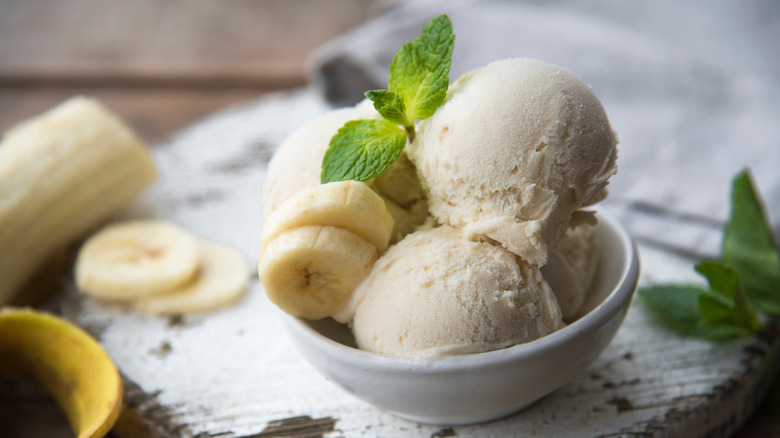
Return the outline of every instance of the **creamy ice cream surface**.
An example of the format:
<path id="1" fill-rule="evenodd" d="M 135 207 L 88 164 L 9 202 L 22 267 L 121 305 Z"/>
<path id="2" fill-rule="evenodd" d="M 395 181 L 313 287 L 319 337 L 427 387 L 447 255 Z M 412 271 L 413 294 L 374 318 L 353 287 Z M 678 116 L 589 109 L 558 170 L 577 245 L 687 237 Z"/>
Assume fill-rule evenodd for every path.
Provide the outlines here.
<path id="1" fill-rule="evenodd" d="M 320 184 L 320 176 L 323 157 L 334 134 L 349 120 L 375 118 L 379 116 L 374 110 L 370 102 L 366 101 L 354 107 L 348 107 L 330 111 L 298 128 L 286 138 L 278 148 L 269 163 L 267 176 L 263 191 L 263 214 L 265 218 L 283 202 L 297 193 L 303 190 L 314 187 Z"/>
<path id="2" fill-rule="evenodd" d="M 595 276 L 598 264 L 598 243 L 595 228 L 588 224 L 581 224 L 567 231 L 566 235 L 551 252 L 548 263 L 540 270 L 555 294 L 561 309 L 565 321 L 570 321 L 576 318 L 579 314 L 593 280 Z"/>
<path id="3" fill-rule="evenodd" d="M 417 138 L 407 149 L 410 159 L 416 166 L 428 198 L 430 211 L 441 222 L 463 229 L 470 239 L 496 242 L 531 263 L 541 266 L 547 262 L 549 250 L 556 245 L 570 226 L 582 221 L 592 222 L 592 217 L 576 211 L 605 198 L 608 178 L 616 172 L 616 139 L 600 102 L 588 86 L 571 73 L 557 66 L 532 59 L 509 59 L 495 62 L 463 76 L 450 87 L 447 100 L 430 119 L 420 122 Z"/>
<path id="4" fill-rule="evenodd" d="M 392 247 L 377 261 L 372 271 L 355 292 L 356 309 L 352 330 L 360 348 L 372 352 L 394 355 L 439 355 L 483 352 L 535 340 L 564 326 L 561 313 L 553 292 L 543 278 L 538 268 L 520 260 L 504 248 L 485 242 L 475 242 L 467 239 L 461 230 L 446 226 L 411 233 Z"/>

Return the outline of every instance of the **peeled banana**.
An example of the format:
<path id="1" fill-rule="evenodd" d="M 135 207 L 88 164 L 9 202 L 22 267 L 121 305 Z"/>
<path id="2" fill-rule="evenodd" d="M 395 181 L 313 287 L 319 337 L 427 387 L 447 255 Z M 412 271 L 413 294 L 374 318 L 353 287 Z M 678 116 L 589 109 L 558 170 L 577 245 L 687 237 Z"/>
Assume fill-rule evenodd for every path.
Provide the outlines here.
<path id="1" fill-rule="evenodd" d="M 96 341 L 79 328 L 55 316 L 24 309 L 4 308 L 0 312 L 0 371 L 18 374 L 38 383 L 52 394 L 65 412 L 75 436 L 79 438 L 97 438 L 106 435 L 118 418 L 122 407 L 122 389 L 120 376 L 113 362 Z"/>
<path id="2" fill-rule="evenodd" d="M 7 303 L 41 264 L 57 250 L 94 227 L 128 203 L 157 178 L 157 173 L 148 151 L 125 125 L 96 101 L 88 98 L 73 98 L 46 113 L 9 130 L 0 145 L 0 279 L 0 304 Z"/>
<path id="3" fill-rule="evenodd" d="M 394 224 L 383 200 L 363 182 L 346 181 L 325 184 L 300 192 L 285 201 L 266 217 L 262 232 L 258 275 L 270 300 L 285 312 L 297 317 L 316 319 L 341 314 L 356 286 L 367 276 L 378 257 L 388 246 Z"/>

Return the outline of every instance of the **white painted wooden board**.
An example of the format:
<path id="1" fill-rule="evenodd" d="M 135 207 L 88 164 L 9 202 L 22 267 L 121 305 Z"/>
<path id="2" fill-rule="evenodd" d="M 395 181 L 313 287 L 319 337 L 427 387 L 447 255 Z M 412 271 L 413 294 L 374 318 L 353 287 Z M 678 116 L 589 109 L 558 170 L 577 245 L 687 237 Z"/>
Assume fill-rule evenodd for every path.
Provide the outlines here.
<path id="1" fill-rule="evenodd" d="M 653 324 L 637 302 L 613 342 L 589 370 L 527 410 L 504 419 L 484 424 L 450 428 L 406 422 L 356 399 L 318 375 L 289 342 L 276 309 L 266 298 L 254 273 L 249 293 L 238 305 L 212 314 L 178 318 L 145 317 L 116 304 L 100 302 L 79 295 L 67 278 L 62 306 L 63 314 L 97 336 L 125 376 L 130 406 L 144 419 L 152 431 L 161 436 L 205 437 L 288 436 L 347 436 L 496 437 L 513 436 L 598 437 L 638 436 L 666 437 L 729 436 L 753 413 L 779 363 L 780 343 L 757 338 L 717 345 L 698 340 L 681 338 Z M 267 161 L 282 138 L 299 125 L 326 110 L 325 105 L 308 89 L 266 97 L 254 104 L 221 112 L 182 132 L 170 142 L 153 149 L 163 178 L 122 216 L 127 217 L 152 217 L 170 219 L 202 236 L 236 246 L 254 269 L 261 226 L 261 195 Z M 660 281 L 699 281 L 692 271 L 692 261 L 646 244 L 640 244 L 642 263 L 641 284 Z"/>

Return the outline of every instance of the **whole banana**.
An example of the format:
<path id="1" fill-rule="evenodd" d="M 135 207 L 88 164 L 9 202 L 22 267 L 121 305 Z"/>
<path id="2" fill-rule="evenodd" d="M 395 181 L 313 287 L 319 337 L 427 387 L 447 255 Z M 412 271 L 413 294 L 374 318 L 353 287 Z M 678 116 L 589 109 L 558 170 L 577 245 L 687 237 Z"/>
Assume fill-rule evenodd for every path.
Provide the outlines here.
<path id="1" fill-rule="evenodd" d="M 78 327 L 54 316 L 26 309 L 4 308 L 0 311 L 0 372 L 10 372 L 35 381 L 52 394 L 65 412 L 75 436 L 79 438 L 96 438 L 104 436 L 111 428 L 119 416 L 122 406 L 122 388 L 120 376 L 113 362 L 96 341 Z"/>
<path id="2" fill-rule="evenodd" d="M 6 133 L 0 146 L 0 279 L 0 305 L 8 303 L 39 266 L 58 249 L 95 227 L 133 199 L 157 178 L 157 173 L 148 151 L 125 125 L 95 100 L 84 98 L 72 98 L 46 113 L 14 127 Z"/>

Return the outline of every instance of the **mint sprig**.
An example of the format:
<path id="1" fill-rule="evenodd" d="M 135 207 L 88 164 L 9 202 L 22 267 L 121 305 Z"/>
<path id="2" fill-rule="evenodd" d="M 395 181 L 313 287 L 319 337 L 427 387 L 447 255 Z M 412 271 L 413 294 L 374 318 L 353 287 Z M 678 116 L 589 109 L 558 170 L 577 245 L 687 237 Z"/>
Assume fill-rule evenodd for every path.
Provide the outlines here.
<path id="1" fill-rule="evenodd" d="M 406 136 L 404 130 L 399 130 L 397 125 L 385 119 L 375 119 L 373 120 L 356 120 L 347 122 L 333 138 L 324 157 L 322 173 L 330 176 L 332 181 L 343 181 L 350 180 L 365 181 L 380 173 L 396 160 L 405 146 Z"/>
<path id="2" fill-rule="evenodd" d="M 708 324 L 742 328 L 750 333 L 764 329 L 757 313 L 749 301 L 740 281 L 738 272 L 734 269 L 723 264 L 711 261 L 704 261 L 695 267 L 696 271 L 705 276 L 709 282 L 710 288 L 715 294 L 701 296 L 700 303 L 702 314 Z"/>
<path id="3" fill-rule="evenodd" d="M 406 107 L 403 98 L 398 94 L 394 92 L 386 90 L 372 90 L 364 93 L 365 96 L 374 103 L 375 108 L 383 118 L 394 123 L 399 124 L 405 127 L 414 127 L 414 120 L 409 120 L 406 111 Z"/>
<path id="4" fill-rule="evenodd" d="M 721 341 L 748 336 L 766 330 L 760 320 L 757 309 L 775 317 L 780 311 L 780 254 L 759 196 L 753 185 L 748 171 L 744 171 L 735 178 L 732 185 L 731 214 L 724 232 L 721 262 L 707 261 L 698 264 L 695 269 L 709 280 L 709 287 L 690 285 L 666 284 L 641 288 L 637 291 L 649 310 L 665 325 L 681 334 L 716 341 Z"/>
<path id="5" fill-rule="evenodd" d="M 761 201 L 752 183 L 749 172 L 743 172 L 733 182 L 731 218 L 725 229 L 722 252 L 722 261 L 737 270 L 748 294 L 757 307 L 769 315 L 780 316 L 780 254 Z"/>
<path id="6" fill-rule="evenodd" d="M 395 55 L 390 68 L 389 84 L 388 89 L 400 95 L 406 105 L 408 119 L 423 120 L 431 116 L 444 101 L 449 83 L 448 76 L 454 44 L 454 36 L 451 20 L 445 15 L 440 15 L 425 24 L 420 37 L 404 45 L 400 51 Z"/>
<path id="7" fill-rule="evenodd" d="M 449 84 L 449 74 L 455 37 L 451 21 L 447 15 L 439 15 L 425 24 L 419 37 L 404 45 L 395 56 L 391 65 L 387 90 L 372 90 L 365 93 L 381 116 L 380 120 L 349 121 L 332 138 L 322 164 L 321 183 L 350 180 L 365 181 L 380 174 L 400 156 L 407 141 L 412 142 L 416 136 L 415 121 L 429 118 L 444 101 Z"/>
<path id="8" fill-rule="evenodd" d="M 665 285 L 655 285 L 642 288 L 638 291 L 643 302 L 653 313 L 656 319 L 667 327 L 683 335 L 695 337 L 713 341 L 723 341 L 750 335 L 751 331 L 737 325 L 713 321 L 713 316 L 722 310 L 722 306 L 715 306 L 711 308 L 702 304 L 703 299 L 712 298 L 711 291 L 704 288 L 692 285 L 667 284 Z M 726 310 L 724 314 L 731 313 Z"/>

